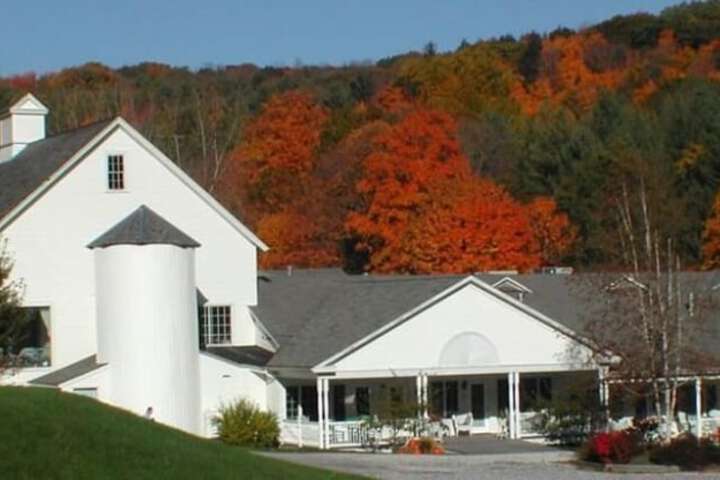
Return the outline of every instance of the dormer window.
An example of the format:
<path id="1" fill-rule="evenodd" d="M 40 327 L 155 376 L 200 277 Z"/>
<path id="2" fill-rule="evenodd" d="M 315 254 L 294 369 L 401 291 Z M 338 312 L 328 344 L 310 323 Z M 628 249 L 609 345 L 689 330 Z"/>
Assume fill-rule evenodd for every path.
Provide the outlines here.
<path id="1" fill-rule="evenodd" d="M 122 155 L 110 155 L 108 158 L 108 189 L 112 191 L 125 190 L 124 167 L 124 159 Z"/>

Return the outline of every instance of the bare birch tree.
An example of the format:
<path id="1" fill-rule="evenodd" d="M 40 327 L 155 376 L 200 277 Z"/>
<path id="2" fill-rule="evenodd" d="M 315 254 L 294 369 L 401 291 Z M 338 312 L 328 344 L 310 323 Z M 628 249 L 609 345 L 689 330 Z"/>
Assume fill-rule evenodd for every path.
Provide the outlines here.
<path id="1" fill-rule="evenodd" d="M 627 183 L 623 183 L 614 202 L 618 221 L 618 240 L 621 265 L 619 273 L 590 275 L 592 287 L 585 292 L 594 296 L 586 324 L 587 334 L 599 352 L 611 352 L 618 360 L 612 368 L 612 375 L 628 389 L 646 388 L 663 427 L 661 432 L 668 437 L 674 416 L 678 390 L 684 379 L 702 372 L 709 367 L 717 364 L 699 340 L 715 334 L 708 319 L 711 312 L 713 284 L 709 275 L 682 271 L 681 260 L 675 252 L 673 239 L 665 234 L 651 208 L 644 179 L 640 178 L 632 193 Z"/>
<path id="2" fill-rule="evenodd" d="M 228 157 L 231 150 L 237 143 L 242 125 L 247 115 L 244 105 L 238 98 L 228 102 L 211 87 L 207 87 L 202 92 L 196 89 L 194 93 L 194 117 L 198 142 L 200 147 L 199 157 L 200 169 L 199 177 L 203 187 L 213 194 L 226 169 Z"/>

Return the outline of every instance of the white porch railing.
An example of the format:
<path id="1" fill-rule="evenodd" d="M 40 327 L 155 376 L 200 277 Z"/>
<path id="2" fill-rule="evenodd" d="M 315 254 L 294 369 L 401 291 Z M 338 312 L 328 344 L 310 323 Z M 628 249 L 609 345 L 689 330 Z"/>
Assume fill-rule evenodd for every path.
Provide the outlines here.
<path id="1" fill-rule="evenodd" d="M 538 430 L 538 422 L 541 418 L 542 412 L 528 411 L 530 412 L 522 412 L 520 415 L 520 432 L 519 432 L 521 436 L 533 436 L 541 434 Z"/>
<path id="2" fill-rule="evenodd" d="M 331 421 L 329 424 L 329 443 L 331 447 L 351 447 L 368 445 L 370 438 L 370 433 L 366 425 L 361 421 Z"/>
<path id="3" fill-rule="evenodd" d="M 328 448 L 341 448 L 366 447 L 371 445 L 385 443 L 393 438 L 393 432 L 388 426 L 380 429 L 369 429 L 363 421 L 331 421 L 327 423 Z M 280 421 L 280 443 L 301 446 L 320 447 L 320 430 L 318 422 L 304 421 L 300 423 L 293 419 Z M 395 432 L 398 437 L 411 436 L 411 432 Z"/>
<path id="4" fill-rule="evenodd" d="M 319 426 L 317 422 L 309 422 L 307 421 L 299 422 L 295 420 L 284 420 L 281 422 L 280 441 L 283 444 L 288 444 L 302 446 L 319 447 Z"/>

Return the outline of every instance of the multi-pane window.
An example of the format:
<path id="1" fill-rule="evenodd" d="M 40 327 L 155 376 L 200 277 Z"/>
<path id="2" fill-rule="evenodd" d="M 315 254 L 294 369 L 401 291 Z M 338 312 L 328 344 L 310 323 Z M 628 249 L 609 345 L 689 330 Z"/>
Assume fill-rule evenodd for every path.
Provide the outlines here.
<path id="1" fill-rule="evenodd" d="M 124 173 L 124 159 L 122 155 L 110 155 L 108 158 L 108 190 L 122 190 L 125 188 Z"/>
<path id="2" fill-rule="evenodd" d="M 200 338 L 201 346 L 214 345 L 230 344 L 232 340 L 231 335 L 231 306 L 205 306 L 200 308 Z"/>
<path id="3" fill-rule="evenodd" d="M 297 386 L 288 386 L 286 389 L 286 419 L 297 419 L 299 413 L 300 399 L 301 399 L 300 394 L 301 387 Z"/>

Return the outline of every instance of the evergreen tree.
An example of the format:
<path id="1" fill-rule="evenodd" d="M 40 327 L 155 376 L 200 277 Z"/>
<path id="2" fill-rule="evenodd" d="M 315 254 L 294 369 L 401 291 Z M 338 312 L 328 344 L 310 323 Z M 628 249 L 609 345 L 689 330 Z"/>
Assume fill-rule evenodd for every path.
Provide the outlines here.
<path id="1" fill-rule="evenodd" d="M 7 366 L 10 360 L 8 354 L 12 347 L 20 341 L 23 328 L 26 321 L 26 317 L 21 307 L 21 295 L 22 289 L 19 283 L 11 280 L 12 263 L 4 247 L 4 244 L 0 244 L 0 363 L 0 372 Z"/>

